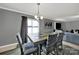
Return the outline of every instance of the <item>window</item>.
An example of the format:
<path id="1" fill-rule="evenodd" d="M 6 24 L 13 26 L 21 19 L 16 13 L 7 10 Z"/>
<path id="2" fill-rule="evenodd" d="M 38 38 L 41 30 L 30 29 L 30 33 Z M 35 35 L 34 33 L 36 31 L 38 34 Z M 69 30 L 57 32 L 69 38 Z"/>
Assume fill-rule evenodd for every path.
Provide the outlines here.
<path id="1" fill-rule="evenodd" d="M 27 25 L 28 31 L 28 35 L 31 36 L 38 36 L 39 32 L 39 22 L 37 20 L 28 18 Z"/>

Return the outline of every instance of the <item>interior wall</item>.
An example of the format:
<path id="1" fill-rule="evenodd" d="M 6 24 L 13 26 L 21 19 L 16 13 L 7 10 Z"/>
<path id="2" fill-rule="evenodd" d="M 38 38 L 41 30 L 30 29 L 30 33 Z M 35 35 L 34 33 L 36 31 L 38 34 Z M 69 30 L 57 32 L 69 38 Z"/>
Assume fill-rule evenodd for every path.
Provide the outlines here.
<path id="1" fill-rule="evenodd" d="M 79 21 L 74 21 L 70 22 L 63 22 L 62 25 L 63 23 L 62 27 L 65 31 L 68 30 L 70 31 L 72 28 L 74 30 L 79 29 Z"/>
<path id="2" fill-rule="evenodd" d="M 1 9 L 0 10 L 0 46 L 6 45 L 18 42 L 16 40 L 16 33 L 20 31 L 21 22 L 22 18 L 20 17 L 25 15 L 18 13 L 5 10 Z"/>

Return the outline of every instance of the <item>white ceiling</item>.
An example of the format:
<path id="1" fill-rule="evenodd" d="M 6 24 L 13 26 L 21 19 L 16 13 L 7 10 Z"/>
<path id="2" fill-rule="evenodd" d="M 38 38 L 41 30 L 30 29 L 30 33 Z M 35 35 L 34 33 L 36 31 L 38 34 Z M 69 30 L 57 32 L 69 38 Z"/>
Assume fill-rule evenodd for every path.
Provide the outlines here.
<path id="1" fill-rule="evenodd" d="M 56 20 L 57 18 L 57 21 L 71 21 L 75 19 L 76 19 L 76 17 L 72 19 L 72 16 L 79 15 L 79 3 L 41 3 L 40 6 L 40 15 L 44 16 L 44 17 L 49 19 Z M 36 3 L 0 3 L 0 7 L 2 8 L 6 8 L 18 11 L 22 12 L 29 15 L 35 15 L 37 12 L 37 7 Z M 77 17 L 77 19 L 78 21 L 79 19 L 78 20 L 79 17 Z"/>

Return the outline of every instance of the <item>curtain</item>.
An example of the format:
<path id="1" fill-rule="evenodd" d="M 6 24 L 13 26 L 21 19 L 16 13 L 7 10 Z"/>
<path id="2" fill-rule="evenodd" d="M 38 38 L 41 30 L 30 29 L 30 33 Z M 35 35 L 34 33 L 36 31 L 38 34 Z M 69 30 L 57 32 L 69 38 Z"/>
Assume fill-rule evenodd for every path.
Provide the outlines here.
<path id="1" fill-rule="evenodd" d="M 25 43 L 27 43 L 27 17 L 26 16 L 22 16 L 21 27 L 21 31 L 20 33 L 22 40 L 23 45 Z"/>

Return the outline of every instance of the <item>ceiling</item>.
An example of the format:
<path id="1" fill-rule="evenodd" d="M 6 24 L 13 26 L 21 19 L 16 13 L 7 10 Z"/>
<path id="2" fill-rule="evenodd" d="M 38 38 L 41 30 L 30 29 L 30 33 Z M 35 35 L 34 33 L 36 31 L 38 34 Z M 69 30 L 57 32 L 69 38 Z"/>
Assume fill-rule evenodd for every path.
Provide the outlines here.
<path id="1" fill-rule="evenodd" d="M 40 7 L 40 15 L 44 16 L 46 18 L 59 21 L 70 21 L 79 20 L 79 16 L 76 18 L 77 17 L 74 18 L 73 16 L 79 15 L 79 7 L 79 3 L 41 3 L 39 9 Z M 37 7 L 36 3 L 0 3 L 0 8 L 6 8 L 10 10 L 15 10 L 25 14 L 32 15 L 36 15 L 37 11 Z"/>

